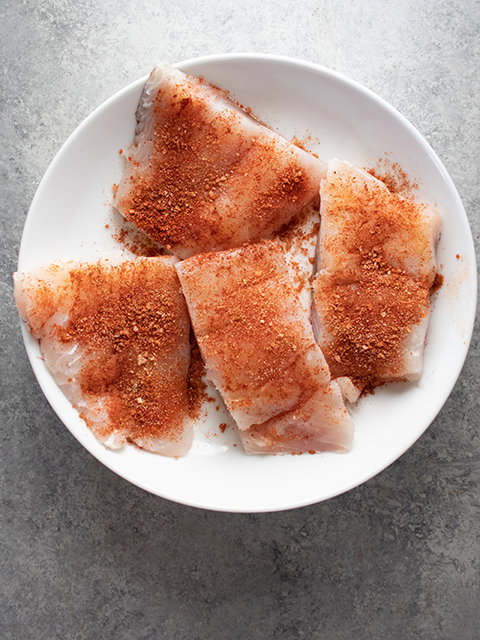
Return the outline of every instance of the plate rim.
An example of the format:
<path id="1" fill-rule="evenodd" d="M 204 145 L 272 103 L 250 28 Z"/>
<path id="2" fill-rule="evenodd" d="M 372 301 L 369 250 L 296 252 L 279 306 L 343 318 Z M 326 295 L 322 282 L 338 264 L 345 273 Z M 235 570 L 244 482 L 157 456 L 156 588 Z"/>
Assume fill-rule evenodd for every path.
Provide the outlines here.
<path id="1" fill-rule="evenodd" d="M 29 341 L 33 339 L 28 331 L 24 322 L 20 319 L 21 330 L 25 349 L 37 381 L 43 394 L 61 422 L 82 446 L 99 462 L 104 465 L 111 471 L 136 486 L 152 494 L 186 506 L 227 513 L 265 513 L 289 510 L 323 502 L 349 491 L 378 475 L 402 456 L 425 432 L 432 423 L 450 396 L 463 368 L 469 349 L 473 334 L 477 303 L 477 274 L 475 250 L 471 227 L 462 201 L 453 180 L 437 154 L 416 127 L 392 105 L 379 95 L 361 83 L 339 72 L 319 64 L 294 57 L 281 55 L 249 52 L 224 53 L 188 58 L 171 65 L 176 68 L 222 62 L 250 60 L 256 62 L 272 62 L 310 70 L 318 74 L 335 80 L 362 93 L 381 106 L 406 127 L 422 147 L 436 167 L 454 199 L 458 213 L 463 217 L 467 232 L 466 239 L 472 264 L 471 283 L 474 295 L 471 301 L 471 309 L 465 329 L 463 355 L 454 370 L 448 392 L 439 404 L 435 404 L 425 417 L 423 428 L 398 451 L 366 474 L 362 472 L 352 481 L 340 489 L 333 490 L 319 498 L 293 502 L 277 507 L 232 507 L 214 504 L 207 500 L 201 502 L 180 499 L 168 492 L 159 491 L 132 477 L 126 472 L 120 471 L 107 461 L 99 459 L 93 447 L 82 441 L 62 416 L 63 412 L 56 399 L 51 397 L 47 390 L 41 363 L 33 352 Z M 59 148 L 50 162 L 37 187 L 26 217 L 21 237 L 17 266 L 17 271 L 21 270 L 29 228 L 37 202 L 45 184 L 62 159 L 63 154 L 72 141 L 96 118 L 97 114 L 119 99 L 125 94 L 145 83 L 149 75 L 145 75 L 120 89 L 95 108 L 78 124 Z"/>

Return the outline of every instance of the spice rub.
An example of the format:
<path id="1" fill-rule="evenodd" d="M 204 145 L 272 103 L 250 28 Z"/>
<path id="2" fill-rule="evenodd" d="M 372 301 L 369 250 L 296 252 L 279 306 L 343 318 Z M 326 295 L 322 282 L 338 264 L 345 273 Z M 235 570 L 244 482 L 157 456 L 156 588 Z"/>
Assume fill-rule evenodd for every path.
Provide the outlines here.
<path id="1" fill-rule="evenodd" d="M 389 381 L 418 379 L 421 373 L 424 345 L 429 313 L 429 294 L 436 275 L 435 249 L 439 228 L 439 216 L 435 210 L 393 193 L 378 179 L 346 162 L 336 161 L 330 163 L 326 178 L 321 185 L 321 224 L 317 254 L 318 272 L 314 282 L 314 324 L 318 339 L 334 378 L 350 378 L 357 388 L 367 390 Z"/>
<path id="2" fill-rule="evenodd" d="M 132 147 L 122 155 L 126 158 L 125 174 L 115 191 L 114 206 L 128 219 L 155 241 L 182 258 L 201 252 L 226 249 L 270 237 L 318 194 L 318 185 L 324 173 L 324 165 L 318 158 L 289 142 L 262 124 L 224 92 L 200 79 L 163 64 L 153 70 L 146 84 L 138 107 L 136 135 Z"/>
<path id="3" fill-rule="evenodd" d="M 121 448 L 127 441 L 147 450 L 167 456 L 178 456 L 186 453 L 192 441 L 192 428 L 188 420 L 188 402 L 187 375 L 190 361 L 189 324 L 188 315 L 172 257 L 155 257 L 126 261 L 106 260 L 95 263 L 65 263 L 46 267 L 33 274 L 15 274 L 15 294 L 17 305 L 32 334 L 40 340 L 40 347 L 47 365 L 59 385 L 98 439 L 110 448 Z"/>
<path id="4" fill-rule="evenodd" d="M 285 453 L 309 451 L 348 450 L 352 437 L 353 428 L 337 384 L 331 382 L 328 367 L 314 337 L 308 314 L 299 300 L 296 284 L 286 261 L 282 242 L 269 241 L 233 250 L 199 255 L 176 264 L 197 340 L 206 364 L 207 375 L 219 390 L 238 427 L 246 451 L 250 453 Z"/>

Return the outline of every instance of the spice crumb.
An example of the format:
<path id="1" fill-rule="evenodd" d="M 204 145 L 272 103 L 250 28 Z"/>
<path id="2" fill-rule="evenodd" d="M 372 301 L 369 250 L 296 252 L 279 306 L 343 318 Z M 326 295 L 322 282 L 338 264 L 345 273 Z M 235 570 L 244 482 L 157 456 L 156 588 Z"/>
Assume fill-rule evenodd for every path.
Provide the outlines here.
<path id="1" fill-rule="evenodd" d="M 397 162 L 393 162 L 387 158 L 378 158 L 376 167 L 367 169 L 370 174 L 385 184 L 390 192 L 404 196 L 411 196 L 418 188 L 418 183 L 410 178 L 404 169 Z"/>
<path id="2" fill-rule="evenodd" d="M 444 282 L 444 276 L 441 274 L 437 272 L 434 279 L 430 292 L 430 293 L 434 293 L 439 290 L 442 286 Z"/>
<path id="3" fill-rule="evenodd" d="M 161 247 L 151 240 L 142 232 L 129 226 L 125 226 L 112 235 L 113 239 L 120 244 L 126 249 L 136 256 L 151 257 L 155 257 L 161 255 L 165 255 L 166 251 Z"/>

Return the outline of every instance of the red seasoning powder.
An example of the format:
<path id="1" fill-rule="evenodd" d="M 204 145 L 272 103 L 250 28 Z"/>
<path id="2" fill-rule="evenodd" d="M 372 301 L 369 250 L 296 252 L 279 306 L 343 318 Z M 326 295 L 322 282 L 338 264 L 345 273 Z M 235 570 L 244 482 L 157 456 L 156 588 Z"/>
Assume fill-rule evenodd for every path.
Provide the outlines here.
<path id="1" fill-rule="evenodd" d="M 332 337 L 331 342 L 324 344 L 322 348 L 334 378 L 345 376 L 351 377 L 360 388 L 376 386 L 397 378 L 404 364 L 403 342 L 414 326 L 420 322 L 428 311 L 429 290 L 399 270 L 383 270 L 382 266 L 370 267 L 364 265 L 362 273 L 339 275 L 321 274 L 316 281 L 316 301 L 321 310 L 325 328 Z"/>
<path id="2" fill-rule="evenodd" d="M 111 237 L 116 241 L 133 254 L 137 256 L 149 257 L 153 257 L 166 254 L 164 249 L 152 241 L 142 232 L 133 228 L 124 226 Z"/>
<path id="3" fill-rule="evenodd" d="M 378 159 L 376 168 L 366 169 L 369 173 L 381 181 L 386 185 L 390 192 L 398 194 L 407 197 L 412 197 L 414 192 L 418 189 L 418 183 L 410 178 L 403 168 L 396 162 L 392 162 L 387 156 Z"/>
<path id="4" fill-rule="evenodd" d="M 431 288 L 430 293 L 432 294 L 436 292 L 443 286 L 444 282 L 444 276 L 440 273 L 436 272 L 435 278 Z"/>

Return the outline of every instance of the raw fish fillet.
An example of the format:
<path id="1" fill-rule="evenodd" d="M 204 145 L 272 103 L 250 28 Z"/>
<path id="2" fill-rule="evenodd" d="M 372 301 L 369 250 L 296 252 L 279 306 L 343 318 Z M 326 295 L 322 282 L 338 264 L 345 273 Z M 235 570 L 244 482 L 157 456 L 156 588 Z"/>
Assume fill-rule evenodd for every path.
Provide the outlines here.
<path id="1" fill-rule="evenodd" d="M 314 325 L 319 342 L 334 378 L 341 378 L 340 383 L 347 399 L 355 400 L 356 392 L 347 379 L 359 389 L 398 380 L 417 380 L 421 374 L 424 346 L 429 314 L 429 293 L 436 274 L 435 249 L 441 220 L 435 210 L 390 192 L 385 185 L 370 174 L 343 161 L 335 160 L 329 165 L 326 179 L 321 182 L 321 223 L 317 255 L 318 273 L 314 282 Z"/>
<path id="2" fill-rule="evenodd" d="M 167 456 L 179 456 L 186 453 L 192 442 L 192 428 L 187 419 L 187 375 L 190 359 L 189 318 L 172 257 L 138 258 L 132 261 L 106 260 L 95 263 L 69 262 L 45 267 L 30 274 L 15 274 L 15 297 L 18 308 L 34 336 L 39 339 L 41 351 L 47 365 L 55 380 L 97 438 L 107 446 L 114 449 L 120 448 L 129 441 L 144 449 Z"/>
<path id="3" fill-rule="evenodd" d="M 295 283 L 285 258 L 284 248 L 280 242 L 269 241 L 254 245 L 248 245 L 239 249 L 198 255 L 176 264 L 196 337 L 206 364 L 207 375 L 219 390 L 238 427 L 245 449 L 249 453 L 286 453 L 310 451 L 347 451 L 352 440 L 353 428 L 338 385 L 330 380 L 329 370 L 313 334 L 308 312 L 300 302 Z"/>
<path id="4" fill-rule="evenodd" d="M 126 170 L 115 194 L 114 205 L 120 212 L 153 239 L 182 258 L 201 252 L 222 250 L 270 237 L 317 195 L 321 177 L 325 174 L 325 165 L 314 156 L 289 142 L 259 122 L 224 92 L 201 79 L 183 73 L 167 64 L 162 64 L 154 69 L 146 83 L 137 110 L 137 125 L 133 145 L 125 152 Z"/>

